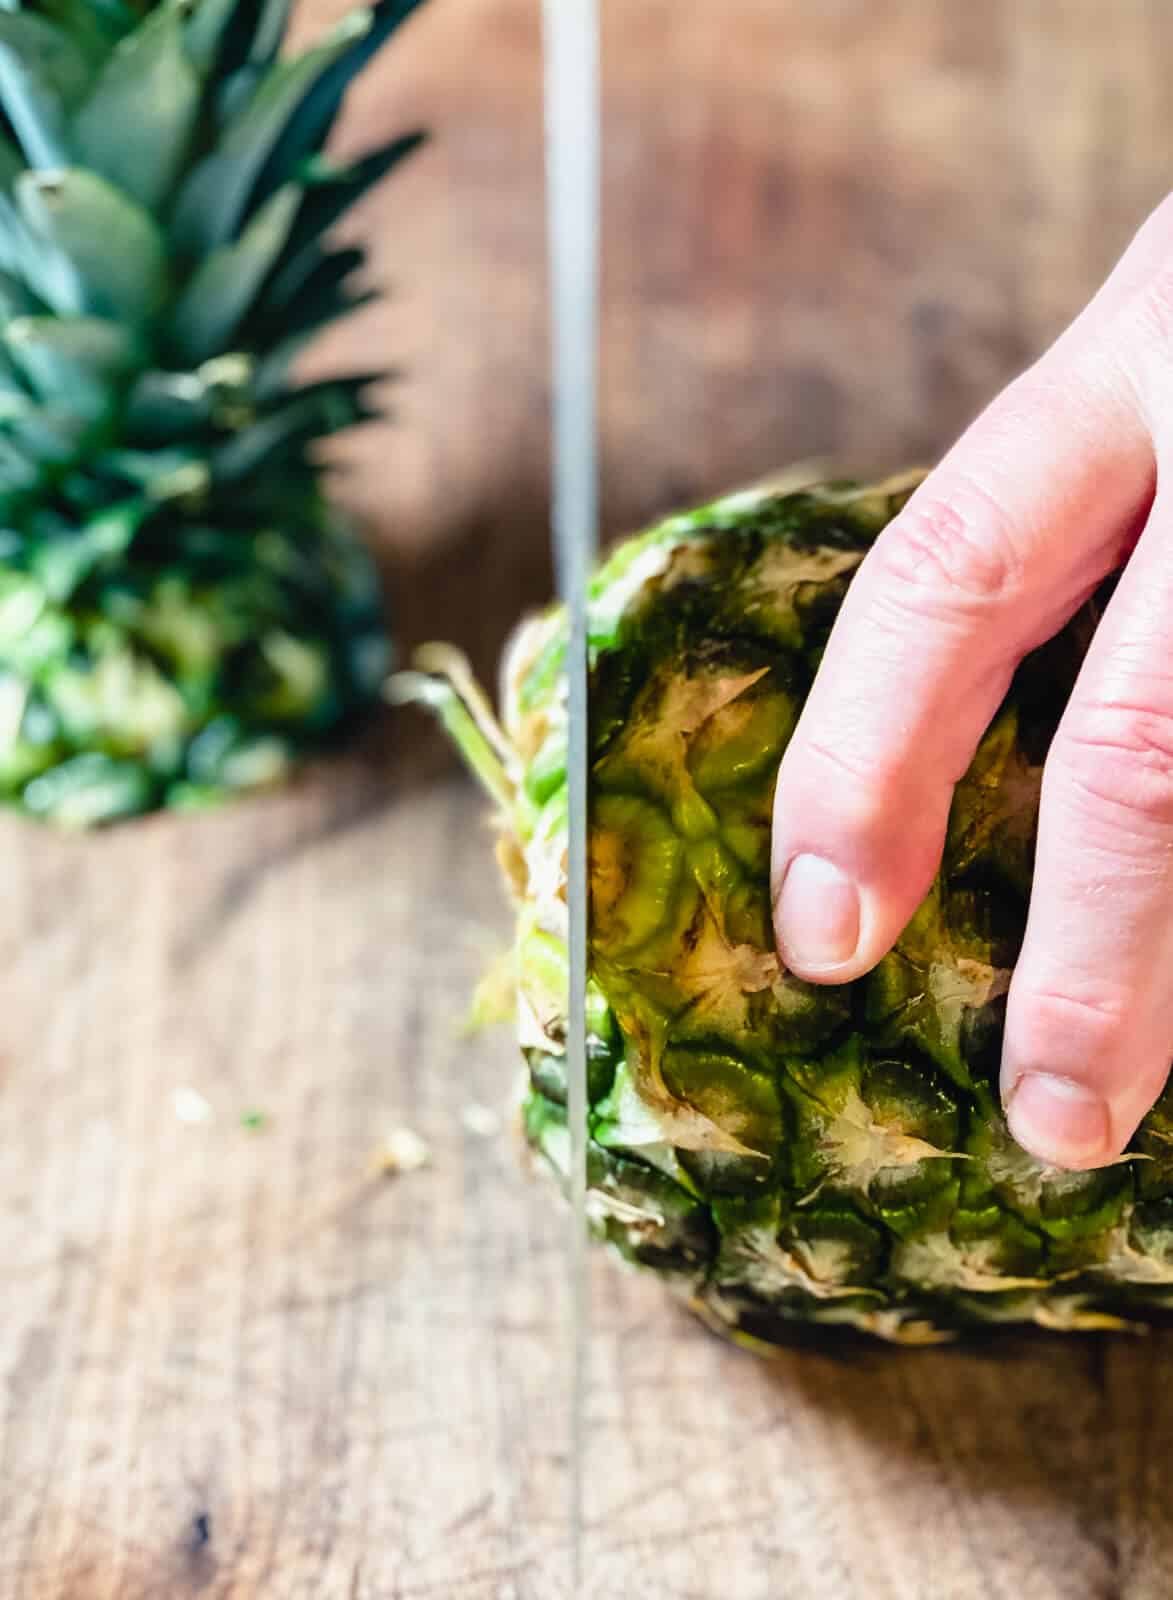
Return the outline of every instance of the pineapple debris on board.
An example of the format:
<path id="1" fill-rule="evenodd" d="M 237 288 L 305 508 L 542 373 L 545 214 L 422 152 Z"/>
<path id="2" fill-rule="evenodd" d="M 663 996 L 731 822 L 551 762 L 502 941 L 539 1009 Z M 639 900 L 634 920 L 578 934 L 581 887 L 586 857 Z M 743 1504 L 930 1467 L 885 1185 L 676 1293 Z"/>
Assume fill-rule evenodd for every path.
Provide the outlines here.
<path id="1" fill-rule="evenodd" d="M 376 700 L 390 658 L 378 584 L 368 553 L 326 502 L 312 448 L 318 440 L 369 416 L 372 373 L 299 383 L 292 364 L 319 330 L 371 298 L 354 284 L 364 252 L 327 242 L 333 223 L 421 141 L 410 132 L 350 163 L 323 153 L 349 83 L 420 0 L 385 0 L 353 13 L 310 50 L 282 54 L 291 0 L 3 0 L 0 6 L 0 801 L 76 827 L 168 805 L 196 805 L 280 778 L 300 751 L 319 745 Z"/>
<path id="2" fill-rule="evenodd" d="M 1025 662 L 956 793 L 943 863 L 934 887 L 895 948 L 868 977 L 838 988 L 808 986 L 779 966 L 770 929 L 769 856 L 774 778 L 839 605 L 870 543 L 912 492 L 913 477 L 869 486 L 818 484 L 791 493 L 748 492 L 673 518 L 619 547 L 594 578 L 590 594 L 590 917 L 588 1210 L 595 1230 L 629 1261 L 659 1272 L 708 1323 L 757 1348 L 782 1342 L 796 1323 L 842 1324 L 905 1343 L 929 1343 L 989 1324 L 1032 1323 L 1059 1330 L 1128 1326 L 1173 1303 L 1173 1095 L 1167 1090 L 1118 1164 L 1075 1174 L 1042 1166 L 1009 1139 L 996 1085 L 1004 999 L 1026 919 L 1043 758 L 1094 625 L 1088 612 Z M 529 1068 L 523 1112 L 527 1137 L 557 1174 L 566 1164 L 566 614 L 556 608 L 518 630 L 504 664 L 501 726 L 460 660 L 433 646 L 395 693 L 433 705 L 495 801 L 500 822 L 500 858 L 518 907 L 515 967 L 521 1045 Z"/>

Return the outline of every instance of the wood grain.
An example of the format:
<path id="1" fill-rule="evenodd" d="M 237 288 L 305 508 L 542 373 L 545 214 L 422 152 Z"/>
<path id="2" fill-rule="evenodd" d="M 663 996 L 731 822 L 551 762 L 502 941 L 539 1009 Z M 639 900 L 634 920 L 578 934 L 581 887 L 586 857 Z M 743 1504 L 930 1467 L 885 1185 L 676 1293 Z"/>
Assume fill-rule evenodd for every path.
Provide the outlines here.
<path id="1" fill-rule="evenodd" d="M 511 1138 L 470 1133 L 462 1108 L 505 1105 L 517 1063 L 505 1034 L 468 1041 L 458 1029 L 472 982 L 507 930 L 477 798 L 423 727 L 406 717 L 291 791 L 207 820 L 160 819 L 84 842 L 0 827 L 5 912 L 0 921 L 0 1283 L 0 1600 L 555 1600 L 566 1594 L 563 1222 L 517 1164 Z M 606 7 L 605 515 L 614 532 L 665 506 L 814 453 L 879 467 L 932 456 L 1075 312 L 1166 183 L 1173 143 L 1173 11 L 1140 1 L 742 0 L 721 7 L 613 0 Z M 664 1301 L 656 1285 L 595 1262 L 586 1587 L 592 1600 L 1165 1600 L 1173 1590 L 1173 1342 L 1039 1339 L 977 1351 L 794 1351 L 767 1365 L 720 1345 Z M 365 515 L 397 591 L 404 643 L 448 633 L 488 667 L 516 610 L 548 590 L 538 8 L 520 0 L 434 0 L 356 97 L 343 137 L 353 149 L 417 120 L 437 130 L 432 147 L 367 205 L 357 223 L 395 296 L 330 345 L 324 364 L 369 363 L 372 347 L 406 367 L 394 421 L 346 443 L 338 492 Z M 399 1123 L 430 1141 L 432 1166 L 394 1180 L 371 1173 L 373 1147 Z M 211 1120 L 189 1125 L 174 1110 L 184 1088 L 207 1099 Z M 344 6 L 314 0 L 297 17 L 307 35 Z"/>

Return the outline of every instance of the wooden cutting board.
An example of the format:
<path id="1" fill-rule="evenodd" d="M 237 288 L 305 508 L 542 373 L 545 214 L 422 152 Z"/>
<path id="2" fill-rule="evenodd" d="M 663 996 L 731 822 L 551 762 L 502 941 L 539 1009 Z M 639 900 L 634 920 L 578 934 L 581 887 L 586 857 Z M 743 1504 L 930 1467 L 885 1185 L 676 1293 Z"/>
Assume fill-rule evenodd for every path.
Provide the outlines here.
<path id="1" fill-rule="evenodd" d="M 0 923 L 0 1600 L 554 1600 L 565 1594 L 564 1227 L 499 1126 L 517 1064 L 506 1034 L 469 1040 L 459 1028 L 473 980 L 507 933 L 479 801 L 428 730 L 408 715 L 296 789 L 209 819 L 155 820 L 93 840 L 62 840 L 11 822 L 0 829 L 5 904 Z M 610 530 L 809 454 L 888 468 L 932 456 L 1078 309 L 1173 172 L 1173 8 L 1123 0 L 727 0 L 722 6 L 611 0 L 606 9 L 605 513 Z M 994 1357 L 949 1351 L 786 1354 L 771 1366 L 724 1348 L 664 1302 L 658 1287 L 597 1260 L 588 1475 L 588 1594 L 595 1600 L 1165 1600 L 1173 1591 L 1173 1345 L 1167 1340 L 1018 1340 Z M 416 120 L 435 127 L 435 144 L 367 205 L 358 223 L 394 296 L 330 346 L 324 364 L 398 362 L 397 420 L 347 444 L 340 493 L 367 517 L 398 595 L 403 638 L 454 635 L 488 668 L 514 612 L 548 592 L 538 7 L 522 0 L 433 0 L 355 99 L 344 140 L 354 148 Z M 427 1139 L 432 1165 L 392 1180 L 371 1170 L 376 1145 L 400 1125 Z M 314 0 L 297 17 L 306 34 L 344 7 Z"/>

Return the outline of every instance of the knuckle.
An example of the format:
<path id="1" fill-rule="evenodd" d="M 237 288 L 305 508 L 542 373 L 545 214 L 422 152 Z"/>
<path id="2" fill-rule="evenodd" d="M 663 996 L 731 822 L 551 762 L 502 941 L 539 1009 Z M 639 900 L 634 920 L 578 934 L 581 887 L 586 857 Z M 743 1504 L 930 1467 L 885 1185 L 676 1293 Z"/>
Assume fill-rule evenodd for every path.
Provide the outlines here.
<path id="1" fill-rule="evenodd" d="M 1161 266 L 1148 280 L 1140 295 L 1137 308 L 1146 348 L 1158 350 L 1166 360 L 1173 351 L 1173 267 Z"/>
<path id="2" fill-rule="evenodd" d="M 1106 812 L 1111 820 L 1151 834 L 1155 829 L 1163 834 L 1173 830 L 1173 712 L 1146 704 L 1096 701 L 1073 707 L 1055 742 L 1051 756 L 1063 777 L 1099 812 Z"/>
<path id="3" fill-rule="evenodd" d="M 835 743 L 814 735 L 803 741 L 802 752 L 807 768 L 808 792 L 821 814 L 833 816 L 837 828 L 857 839 L 867 842 L 885 829 L 898 806 L 894 806 L 894 794 L 901 786 L 901 774 L 895 753 L 887 760 L 877 760 L 872 752 L 865 752 L 850 741 Z"/>
<path id="4" fill-rule="evenodd" d="M 846 741 L 841 744 L 830 742 L 818 736 L 812 736 L 805 740 L 803 747 L 808 757 L 817 768 L 826 770 L 820 774 L 832 780 L 837 779 L 868 787 L 874 783 L 876 774 L 872 764 Z"/>
<path id="5" fill-rule="evenodd" d="M 1122 996 L 1069 976 L 1062 985 L 1046 984 L 1015 990 L 1014 1001 L 1019 1021 L 1019 1045 L 1029 1058 L 1054 1064 L 1059 1071 L 1067 1063 L 1083 1071 L 1099 1057 L 1107 1056 L 1129 1021 L 1129 1007 Z M 1061 1041 L 1069 1062 L 1053 1062 L 1056 1041 Z"/>
<path id="6" fill-rule="evenodd" d="M 972 484 L 964 484 L 952 492 L 915 499 L 878 538 L 872 558 L 881 580 L 881 590 L 893 604 L 918 616 L 950 617 L 967 615 L 1001 602 L 1020 587 L 1023 566 L 1008 519 L 996 500 Z"/>
<path id="7" fill-rule="evenodd" d="M 1107 331 L 1112 337 L 1100 341 L 1098 347 L 1107 362 L 1111 362 L 1126 386 L 1134 406 L 1149 427 L 1156 427 L 1157 407 L 1164 411 L 1173 382 L 1173 265 L 1162 264 L 1149 275 L 1145 283 L 1122 308 L 1113 327 Z"/>

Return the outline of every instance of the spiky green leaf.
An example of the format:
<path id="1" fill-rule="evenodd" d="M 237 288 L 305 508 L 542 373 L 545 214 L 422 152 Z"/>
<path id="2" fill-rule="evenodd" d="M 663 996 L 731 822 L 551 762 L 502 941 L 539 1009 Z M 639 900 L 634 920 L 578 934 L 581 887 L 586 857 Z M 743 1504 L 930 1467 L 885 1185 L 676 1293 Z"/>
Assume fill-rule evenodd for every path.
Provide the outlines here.
<path id="1" fill-rule="evenodd" d="M 112 52 L 98 80 L 75 116 L 73 140 L 83 162 L 150 209 L 159 208 L 171 193 L 188 151 L 201 106 L 202 84 L 185 48 L 182 15 L 174 4 L 162 6 Z"/>
<path id="2" fill-rule="evenodd" d="M 327 162 L 316 163 L 306 176 L 306 194 L 285 250 L 280 272 L 271 287 L 278 302 L 292 302 L 323 259 L 322 240 L 335 223 L 373 186 L 425 141 L 426 133 L 416 130 L 400 137 L 349 166 L 339 167 Z"/>
<path id="3" fill-rule="evenodd" d="M 151 805 L 155 790 L 154 780 L 139 761 L 115 759 L 97 750 L 79 755 L 36 778 L 25 787 L 22 798 L 24 804 L 31 813 L 45 817 L 66 828 L 84 828 L 143 812 Z"/>
<path id="4" fill-rule="evenodd" d="M 30 403 L 22 411 L 14 413 L 6 422 L 6 435 L 29 461 L 53 468 L 61 467 L 71 462 L 90 432 L 91 419 L 80 413 L 80 407 L 42 407 Z"/>
<path id="5" fill-rule="evenodd" d="M 351 46 L 316 79 L 298 105 L 269 155 L 258 181 L 257 198 L 262 199 L 296 174 L 304 161 L 323 147 L 338 115 L 349 84 L 374 56 L 386 40 L 417 8 L 423 0 L 379 0 L 367 13 L 369 23 L 363 32 L 356 29 Z"/>
<path id="6" fill-rule="evenodd" d="M 0 135 L 0 191 L 10 192 L 15 180 L 26 167 L 26 160 L 9 140 Z"/>
<path id="7" fill-rule="evenodd" d="M 167 258 L 163 236 L 148 212 L 101 177 L 78 168 L 51 174 L 25 174 L 18 182 L 16 192 L 20 209 L 33 234 L 52 249 L 62 270 L 58 281 L 36 286 L 58 311 L 116 318 L 138 329 L 148 324 L 157 311 L 167 283 Z"/>
<path id="8" fill-rule="evenodd" d="M 290 256 L 315 240 L 320 240 L 337 221 L 375 185 L 427 141 L 426 130 L 416 129 L 399 136 L 348 165 L 340 166 L 328 161 L 317 163 L 306 176 L 306 192 L 289 245 Z"/>
<path id="9" fill-rule="evenodd" d="M 214 453 L 210 462 L 214 481 L 223 484 L 234 483 L 287 457 L 298 457 L 313 440 L 344 429 L 376 415 L 373 409 L 364 404 L 365 393 L 382 375 L 362 375 L 326 380 L 299 390 L 285 405 L 260 419 Z"/>
<path id="10" fill-rule="evenodd" d="M 104 456 L 104 463 L 113 477 L 125 480 L 142 489 L 152 500 L 160 502 L 178 497 L 198 496 L 206 489 L 209 476 L 201 448 L 178 445 L 169 449 L 136 450 L 132 449 L 111 450 Z"/>
<path id="11" fill-rule="evenodd" d="M 231 65 L 222 61 L 228 34 L 244 13 L 238 0 L 198 0 L 195 8 L 187 20 L 185 32 L 185 43 L 189 58 L 202 78 L 209 79 L 219 68 L 225 73 L 231 72 Z"/>
<path id="12" fill-rule="evenodd" d="M 326 325 L 338 318 L 348 316 L 379 299 L 378 293 L 372 290 L 363 293 L 348 295 L 341 293 L 330 307 L 320 306 L 317 320 L 302 324 L 270 348 L 256 368 L 252 387 L 257 406 L 265 406 L 288 387 L 290 369 Z"/>
<path id="13" fill-rule="evenodd" d="M 370 30 L 369 13 L 360 12 L 340 26 L 325 44 L 271 69 L 250 101 L 228 127 L 215 150 L 196 167 L 179 193 L 172 229 L 176 249 L 196 259 L 232 240 L 246 215 L 259 178 L 297 109 L 338 61 L 346 59 L 354 47 L 356 34 L 365 36 Z"/>
<path id="14" fill-rule="evenodd" d="M 25 283 L 20 279 L 8 272 L 0 270 L 0 318 L 5 320 L 26 316 L 35 316 L 44 310 L 44 306 L 32 294 Z"/>
<path id="15" fill-rule="evenodd" d="M 91 519 L 80 530 L 65 526 L 57 537 L 46 539 L 37 547 L 34 568 L 52 599 L 59 603 L 67 600 L 100 563 L 127 551 L 150 508 L 149 503 L 139 500 L 119 504 Z"/>
<path id="16" fill-rule="evenodd" d="M 37 8 L 40 14 L 59 27 L 95 65 L 102 60 L 113 44 L 137 25 L 139 18 L 131 8 L 117 0 L 38 0 Z M 10 10 L 20 10 L 19 4 L 5 7 Z"/>
<path id="17" fill-rule="evenodd" d="M 38 460 L 16 444 L 0 426 L 0 496 L 9 497 L 25 493 L 36 487 L 40 480 L 40 468 Z"/>
<path id="18" fill-rule="evenodd" d="M 196 64 L 207 78 L 215 72 L 221 84 L 228 88 L 236 79 L 253 76 L 244 70 L 249 66 L 260 72 L 275 59 L 284 35 L 291 5 L 288 0 L 253 0 L 247 5 L 239 0 L 199 0 L 188 26 L 189 49 Z"/>
<path id="19" fill-rule="evenodd" d="M 250 222 L 238 241 L 214 251 L 197 271 L 174 309 L 167 335 L 168 348 L 176 362 L 197 365 L 227 347 L 281 253 L 300 205 L 301 191 L 293 184 L 275 194 Z"/>
<path id="20" fill-rule="evenodd" d="M 187 439 L 206 431 L 212 421 L 215 399 L 213 391 L 194 373 L 151 370 L 140 374 L 128 397 L 125 419 L 128 436 L 135 444 L 161 443 Z"/>
<path id="21" fill-rule="evenodd" d="M 266 67 L 276 60 L 287 31 L 292 5 L 291 0 L 262 0 L 249 52 L 249 61 Z"/>
<path id="22" fill-rule="evenodd" d="M 14 363 L 26 377 L 35 395 L 46 405 L 93 419 L 106 415 L 115 403 L 121 383 L 143 362 L 143 351 L 134 333 L 118 322 L 91 317 L 60 318 L 23 316 L 10 321 L 3 330 L 5 347 Z"/>
<path id="23" fill-rule="evenodd" d="M 258 324 L 265 334 L 278 338 L 306 325 L 317 325 L 334 315 L 347 300 L 347 283 L 365 263 L 365 254 L 360 248 L 354 247 L 319 255 L 311 271 L 303 277 L 291 273 L 288 279 L 280 272 L 268 287 Z"/>
<path id="24" fill-rule="evenodd" d="M 24 12 L 0 14 L 0 100 L 30 165 L 43 169 L 67 165 L 72 156 L 68 129 L 68 108 L 84 93 L 93 72 L 90 62 L 65 31 L 42 18 Z"/>

